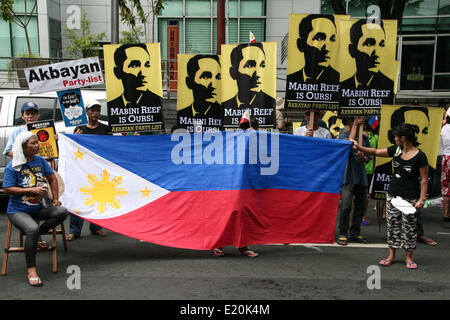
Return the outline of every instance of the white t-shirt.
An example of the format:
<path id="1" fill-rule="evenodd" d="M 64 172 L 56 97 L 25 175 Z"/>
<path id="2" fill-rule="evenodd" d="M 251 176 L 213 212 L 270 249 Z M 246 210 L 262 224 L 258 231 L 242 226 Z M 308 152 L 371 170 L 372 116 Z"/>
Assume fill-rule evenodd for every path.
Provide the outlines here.
<path id="1" fill-rule="evenodd" d="M 441 130 L 440 145 L 442 148 L 442 154 L 446 155 L 450 155 L 450 124 L 445 124 L 447 125 L 443 126 Z"/>
<path id="2" fill-rule="evenodd" d="M 331 133 L 326 129 L 322 127 L 319 126 L 319 128 L 313 132 L 313 137 L 325 138 L 332 139 Z M 300 127 L 299 127 L 295 130 L 294 135 L 298 135 L 305 136 L 307 131 L 307 130 L 306 126 L 302 126 Z"/>

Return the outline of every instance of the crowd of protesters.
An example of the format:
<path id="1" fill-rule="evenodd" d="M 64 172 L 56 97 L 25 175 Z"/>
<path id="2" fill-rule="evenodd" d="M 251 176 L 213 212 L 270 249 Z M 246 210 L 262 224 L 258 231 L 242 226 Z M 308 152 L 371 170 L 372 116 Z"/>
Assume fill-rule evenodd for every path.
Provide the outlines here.
<path id="1" fill-rule="evenodd" d="M 408 269 L 418 269 L 417 263 L 411 259 L 418 241 L 431 245 L 437 245 L 436 241 L 424 236 L 420 212 L 428 195 L 442 195 L 444 202 L 444 222 L 450 222 L 450 108 L 446 113 L 442 123 L 440 151 L 433 185 L 429 189 L 428 162 L 425 153 L 420 150 L 420 143 L 417 138 L 420 129 L 414 124 L 401 123 L 393 129 L 393 145 L 385 149 L 377 149 L 378 135 L 378 127 L 372 128 L 363 117 L 341 119 L 345 126 L 338 134 L 337 139 L 350 140 L 353 146 L 347 162 L 341 192 L 341 201 L 338 222 L 337 244 L 345 246 L 350 241 L 364 244 L 369 241 L 361 234 L 361 225 L 366 225 L 370 223 L 366 217 L 370 195 L 369 186 L 374 173 L 375 163 L 375 156 L 393 158 L 394 168 L 386 198 L 386 211 L 382 214 L 387 221 L 387 240 L 389 251 L 388 257 L 378 263 L 383 266 L 389 266 L 394 263 L 397 248 L 406 250 L 405 264 Z M 63 221 L 67 215 L 67 211 L 58 200 L 58 182 L 52 169 L 42 157 L 36 156 L 38 152 L 36 136 L 26 130 L 25 126 L 20 126 L 13 132 L 4 151 L 5 155 L 11 156 L 12 160 L 5 169 L 4 192 L 11 195 L 7 211 L 9 220 L 26 235 L 25 252 L 28 271 L 28 283 L 32 286 L 42 286 L 43 282 L 39 277 L 36 270 L 35 257 L 37 249 L 45 249 L 46 243 L 40 241 L 40 236 Z M 277 109 L 277 127 L 280 131 L 315 138 L 333 138 L 327 124 L 322 120 L 323 112 L 306 111 L 303 123 L 292 133 L 292 119 L 282 117 L 282 112 Z M 99 122 L 100 105 L 96 100 L 86 105 L 89 122 L 86 126 L 76 128 L 74 133 L 108 134 L 109 127 Z M 26 124 L 38 120 L 40 111 L 35 103 L 25 103 L 22 108 L 22 118 Z M 70 241 L 80 237 L 83 220 L 71 215 L 70 232 L 66 239 Z M 416 214 L 407 214 L 396 208 L 393 199 L 399 196 L 417 210 Z M 258 129 L 258 124 L 253 117 L 246 122 L 242 122 L 241 129 Z M 259 255 L 245 246 L 238 249 L 240 254 L 253 258 Z M 93 235 L 107 236 L 98 225 L 90 224 L 90 230 Z M 46 206 L 40 200 L 47 197 L 49 187 L 54 201 Z M 213 248 L 214 255 L 220 257 L 225 255 L 223 248 Z M 40 227 L 35 219 L 46 220 Z M 365 132 L 361 135 L 357 135 L 361 125 Z M 48 179 L 41 185 L 37 185 L 44 177 Z M 445 108 L 445 103 L 441 102 L 440 106 Z M 376 206 L 378 211 L 383 206 Z"/>

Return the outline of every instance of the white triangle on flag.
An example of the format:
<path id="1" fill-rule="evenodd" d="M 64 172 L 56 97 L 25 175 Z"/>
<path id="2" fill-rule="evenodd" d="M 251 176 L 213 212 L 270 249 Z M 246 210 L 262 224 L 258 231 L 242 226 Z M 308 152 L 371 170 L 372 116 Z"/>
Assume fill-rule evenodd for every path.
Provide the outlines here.
<path id="1" fill-rule="evenodd" d="M 64 192 L 60 197 L 61 202 L 70 212 L 89 219 L 105 219 L 117 217 L 139 208 L 166 195 L 169 191 L 103 158 L 64 135 L 59 135 L 60 154 L 58 171 L 64 182 Z"/>

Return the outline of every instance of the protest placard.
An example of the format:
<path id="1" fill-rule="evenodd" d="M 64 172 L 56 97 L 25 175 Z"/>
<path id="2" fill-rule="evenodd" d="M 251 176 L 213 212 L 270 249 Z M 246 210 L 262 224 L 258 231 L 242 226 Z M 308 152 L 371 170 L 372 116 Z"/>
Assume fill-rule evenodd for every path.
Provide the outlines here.
<path id="1" fill-rule="evenodd" d="M 131 132 L 160 131 L 164 129 L 163 123 L 161 66 L 160 47 L 160 43 L 141 43 L 139 44 L 113 44 L 104 46 L 106 90 L 108 111 L 109 124 L 112 128 L 112 133 Z"/>
<path id="2" fill-rule="evenodd" d="M 53 119 L 46 121 L 40 121 L 27 124 L 27 129 L 37 135 L 40 149 L 38 155 L 48 159 L 54 158 L 58 158 L 58 148 L 55 137 L 55 128 Z"/>
<path id="3" fill-rule="evenodd" d="M 53 91 L 57 91 L 85 87 L 95 85 L 99 85 L 104 83 L 101 67 L 98 57 L 92 57 L 81 59 L 68 61 L 59 63 L 40 66 L 24 69 L 29 88 L 31 94 L 35 94 Z"/>
<path id="4" fill-rule="evenodd" d="M 71 90 L 61 91 L 57 92 L 62 113 L 66 127 L 83 125 L 88 123 L 87 115 L 86 114 L 80 89 L 75 89 Z"/>

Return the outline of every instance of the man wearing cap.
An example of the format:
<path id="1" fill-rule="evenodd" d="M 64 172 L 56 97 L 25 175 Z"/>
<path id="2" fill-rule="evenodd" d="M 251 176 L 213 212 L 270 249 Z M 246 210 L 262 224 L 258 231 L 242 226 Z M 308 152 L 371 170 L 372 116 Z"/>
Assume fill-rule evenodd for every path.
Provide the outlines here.
<path id="1" fill-rule="evenodd" d="M 99 119 L 101 108 L 101 104 L 96 100 L 87 100 L 85 104 L 86 113 L 88 118 L 88 124 L 81 126 L 76 127 L 74 131 L 75 134 L 88 134 L 107 135 L 111 134 L 111 127 L 100 122 L 99 123 Z M 70 220 L 70 228 L 69 233 L 66 237 L 66 240 L 71 241 L 75 239 L 80 237 L 82 228 L 84 221 L 83 219 L 75 215 L 71 215 Z M 90 222 L 90 230 L 92 235 L 106 236 L 106 232 L 102 231 L 101 227 Z"/>
<path id="2" fill-rule="evenodd" d="M 88 117 L 88 124 L 76 127 L 74 133 L 77 134 L 95 134 L 106 135 L 111 134 L 111 127 L 100 122 L 99 123 L 99 119 L 101 108 L 101 104 L 96 100 L 88 100 L 85 105 L 86 113 Z"/>
<path id="3" fill-rule="evenodd" d="M 22 118 L 25 123 L 24 125 L 15 128 L 8 140 L 8 142 L 3 152 L 3 154 L 8 156 L 13 157 L 12 147 L 16 138 L 19 134 L 23 132 L 28 131 L 27 124 L 38 121 L 40 115 L 38 107 L 35 103 L 31 102 L 27 102 L 22 105 L 21 112 Z"/>

